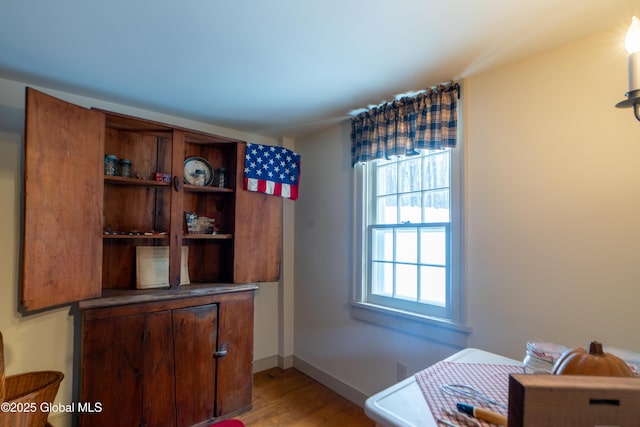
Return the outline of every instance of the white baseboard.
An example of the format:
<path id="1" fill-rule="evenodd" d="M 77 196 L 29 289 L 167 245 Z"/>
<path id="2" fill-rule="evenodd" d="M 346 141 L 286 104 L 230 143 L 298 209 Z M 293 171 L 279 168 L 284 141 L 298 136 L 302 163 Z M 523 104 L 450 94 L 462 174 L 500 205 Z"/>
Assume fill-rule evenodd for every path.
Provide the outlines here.
<path id="1" fill-rule="evenodd" d="M 323 371 L 315 366 L 295 356 L 293 358 L 293 367 L 297 369 L 315 380 L 339 394 L 362 408 L 366 400 L 369 396 L 358 390 L 352 386 Z"/>
<path id="2" fill-rule="evenodd" d="M 295 356 L 292 355 L 288 356 L 278 356 L 278 366 L 282 369 L 288 369 L 293 367 L 294 365 L 294 357 Z"/>
<path id="3" fill-rule="evenodd" d="M 294 366 L 294 356 L 281 356 L 276 355 L 253 361 L 253 374 L 277 367 L 282 369 L 286 369 L 290 368 Z"/>
<path id="4" fill-rule="evenodd" d="M 295 368 L 327 387 L 359 406 L 363 407 L 366 400 L 369 396 L 356 389 L 352 386 L 323 371 L 315 366 L 295 356 L 281 356 L 276 355 L 253 361 L 253 373 L 261 372 L 270 369 L 278 367 L 282 369 Z"/>
<path id="5" fill-rule="evenodd" d="M 277 355 L 276 355 L 258 360 L 254 360 L 253 365 L 253 374 L 260 372 L 273 368 L 278 367 L 279 365 L 279 359 Z"/>

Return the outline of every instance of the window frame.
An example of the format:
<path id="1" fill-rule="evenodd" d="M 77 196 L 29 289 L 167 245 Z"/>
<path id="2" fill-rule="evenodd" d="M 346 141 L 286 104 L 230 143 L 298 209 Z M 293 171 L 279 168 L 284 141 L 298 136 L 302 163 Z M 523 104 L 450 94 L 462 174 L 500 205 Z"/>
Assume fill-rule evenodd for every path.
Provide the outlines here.
<path id="1" fill-rule="evenodd" d="M 465 323 L 465 309 L 463 239 L 464 232 L 463 187 L 463 151 L 459 132 L 457 146 L 451 147 L 450 182 L 450 247 L 448 253 L 450 266 L 447 307 L 446 312 L 438 315 L 428 314 L 400 305 L 388 305 L 377 299 L 368 299 L 367 274 L 370 263 L 367 241 L 369 229 L 368 222 L 364 217 L 365 213 L 371 212 L 371 205 L 375 198 L 370 192 L 365 174 L 368 165 L 355 165 L 354 170 L 354 232 L 353 245 L 354 259 L 352 309 L 352 316 L 356 319 L 366 321 L 400 330 L 404 332 L 462 347 L 466 346 L 468 336 L 472 330 Z"/>

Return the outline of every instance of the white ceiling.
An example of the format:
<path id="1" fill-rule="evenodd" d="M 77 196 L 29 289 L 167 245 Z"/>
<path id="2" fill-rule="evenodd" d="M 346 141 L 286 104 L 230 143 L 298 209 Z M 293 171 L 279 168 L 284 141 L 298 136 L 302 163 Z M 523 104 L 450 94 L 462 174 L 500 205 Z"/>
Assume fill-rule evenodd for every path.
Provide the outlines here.
<path id="1" fill-rule="evenodd" d="M 12 79 L 269 136 L 299 136 L 348 117 L 349 111 L 394 98 L 396 94 L 421 89 L 453 79 L 457 80 L 487 68 L 604 31 L 620 28 L 621 41 L 633 15 L 640 15 L 640 0 L 233 0 L 116 0 L 100 1 L 78 0 L 2 0 L 0 6 L 0 77 Z"/>

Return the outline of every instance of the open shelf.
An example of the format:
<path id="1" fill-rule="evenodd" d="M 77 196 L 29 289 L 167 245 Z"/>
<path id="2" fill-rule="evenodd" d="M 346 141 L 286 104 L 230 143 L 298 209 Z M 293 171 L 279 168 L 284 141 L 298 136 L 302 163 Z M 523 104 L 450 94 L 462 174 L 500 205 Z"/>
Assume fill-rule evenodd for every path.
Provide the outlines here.
<path id="1" fill-rule="evenodd" d="M 232 193 L 235 191 L 231 188 L 222 187 L 204 186 L 197 186 L 188 184 L 184 184 L 184 191 L 187 192 L 210 193 Z"/>
<path id="2" fill-rule="evenodd" d="M 187 234 L 183 236 L 183 239 L 190 240 L 225 240 L 234 238 L 232 234 L 217 233 L 215 234 Z"/>
<path id="3" fill-rule="evenodd" d="M 169 238 L 168 234 L 154 234 L 150 235 L 146 234 L 107 234 L 103 234 L 103 238 L 108 239 L 167 239 Z"/>
<path id="4" fill-rule="evenodd" d="M 170 187 L 171 183 L 167 182 L 151 180 L 151 179 L 132 178 L 128 178 L 117 176 L 105 176 L 104 178 L 105 184 L 124 185 L 132 186 L 163 187 Z"/>

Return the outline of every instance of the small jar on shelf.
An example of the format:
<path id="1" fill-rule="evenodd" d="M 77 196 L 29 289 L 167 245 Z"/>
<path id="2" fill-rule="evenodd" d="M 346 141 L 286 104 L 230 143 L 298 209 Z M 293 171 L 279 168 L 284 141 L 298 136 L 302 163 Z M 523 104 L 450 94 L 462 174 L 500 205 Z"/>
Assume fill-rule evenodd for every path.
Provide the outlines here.
<path id="1" fill-rule="evenodd" d="M 223 188 L 227 186 L 227 178 L 226 169 L 221 167 L 221 168 L 216 169 L 215 180 L 215 185 L 220 188 Z"/>
<path id="2" fill-rule="evenodd" d="M 113 176 L 117 175 L 117 158 L 115 155 L 111 154 L 106 154 L 104 158 L 104 175 L 109 176 Z"/>
<path id="3" fill-rule="evenodd" d="M 122 177 L 129 178 L 132 176 L 132 161 L 128 159 L 120 159 L 118 163 L 118 175 Z"/>

